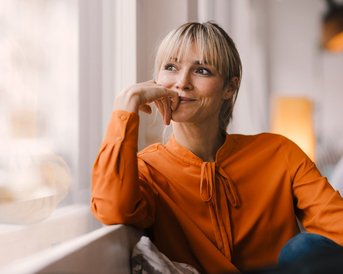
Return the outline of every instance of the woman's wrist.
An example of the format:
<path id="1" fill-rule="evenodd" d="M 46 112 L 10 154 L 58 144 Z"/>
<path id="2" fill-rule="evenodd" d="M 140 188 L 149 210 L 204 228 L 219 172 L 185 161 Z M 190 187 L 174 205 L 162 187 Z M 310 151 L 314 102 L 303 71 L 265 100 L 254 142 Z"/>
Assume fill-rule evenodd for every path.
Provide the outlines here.
<path id="1" fill-rule="evenodd" d="M 116 98 L 113 105 L 113 110 L 124 110 L 129 112 L 133 112 L 137 114 L 138 114 L 139 108 L 139 94 L 133 90 L 127 90 L 125 91 L 120 93 Z"/>

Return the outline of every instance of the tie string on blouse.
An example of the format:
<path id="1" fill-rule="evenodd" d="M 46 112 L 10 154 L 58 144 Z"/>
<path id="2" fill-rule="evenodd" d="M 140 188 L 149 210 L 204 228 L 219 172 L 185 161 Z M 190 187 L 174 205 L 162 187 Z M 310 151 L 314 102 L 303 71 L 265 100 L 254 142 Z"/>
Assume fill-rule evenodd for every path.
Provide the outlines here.
<path id="1" fill-rule="evenodd" d="M 237 190 L 233 182 L 229 176 L 225 173 L 223 169 L 219 167 L 217 168 L 215 162 L 203 162 L 201 166 L 200 192 L 200 196 L 203 202 L 210 202 L 215 197 L 216 193 L 216 178 L 218 178 L 218 184 L 220 183 L 224 189 L 224 194 L 226 198 L 230 203 L 233 207 L 237 208 L 240 206 L 240 202 Z M 216 172 L 218 172 L 220 176 L 216 176 Z"/>

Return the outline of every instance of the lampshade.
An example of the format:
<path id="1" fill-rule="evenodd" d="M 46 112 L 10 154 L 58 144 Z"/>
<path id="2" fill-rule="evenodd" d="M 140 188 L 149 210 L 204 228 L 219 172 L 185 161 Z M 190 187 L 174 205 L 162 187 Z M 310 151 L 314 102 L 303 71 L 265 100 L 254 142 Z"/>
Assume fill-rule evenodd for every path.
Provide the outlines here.
<path id="1" fill-rule="evenodd" d="M 343 51 L 343 5 L 340 5 L 332 0 L 327 0 L 328 6 L 328 10 L 323 18 L 322 27 L 322 46 L 326 49 L 330 51 L 335 52 Z"/>
<path id="2" fill-rule="evenodd" d="M 310 99 L 302 97 L 275 97 L 272 102 L 271 131 L 285 136 L 295 142 L 314 162 L 315 158 L 315 135 L 313 119 L 313 104 Z"/>

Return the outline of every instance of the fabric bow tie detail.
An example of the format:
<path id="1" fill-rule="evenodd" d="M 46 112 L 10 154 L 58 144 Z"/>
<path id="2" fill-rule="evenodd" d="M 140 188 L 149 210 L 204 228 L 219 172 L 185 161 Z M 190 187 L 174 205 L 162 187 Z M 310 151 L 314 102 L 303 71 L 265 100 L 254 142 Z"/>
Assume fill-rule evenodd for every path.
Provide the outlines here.
<path id="1" fill-rule="evenodd" d="M 217 178 L 217 184 L 221 184 L 224 190 L 224 194 L 226 198 L 230 203 L 233 207 L 238 208 L 240 204 L 238 193 L 236 188 L 233 182 L 230 177 L 226 174 L 222 168 L 217 168 L 215 162 L 203 162 L 201 166 L 200 192 L 200 196 L 203 202 L 210 202 L 215 197 L 217 188 L 216 181 Z"/>

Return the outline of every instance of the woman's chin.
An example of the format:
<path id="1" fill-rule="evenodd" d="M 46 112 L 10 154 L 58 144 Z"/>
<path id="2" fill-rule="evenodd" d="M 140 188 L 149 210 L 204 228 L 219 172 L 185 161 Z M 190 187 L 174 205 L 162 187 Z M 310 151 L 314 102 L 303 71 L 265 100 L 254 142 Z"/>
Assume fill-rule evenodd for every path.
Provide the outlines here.
<path id="1" fill-rule="evenodd" d="M 175 122 L 189 122 L 191 119 L 191 115 L 187 114 L 188 113 L 177 111 L 177 110 L 172 113 L 172 121 Z"/>

